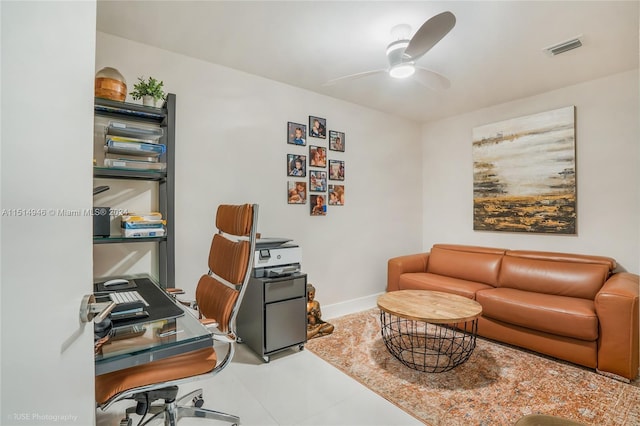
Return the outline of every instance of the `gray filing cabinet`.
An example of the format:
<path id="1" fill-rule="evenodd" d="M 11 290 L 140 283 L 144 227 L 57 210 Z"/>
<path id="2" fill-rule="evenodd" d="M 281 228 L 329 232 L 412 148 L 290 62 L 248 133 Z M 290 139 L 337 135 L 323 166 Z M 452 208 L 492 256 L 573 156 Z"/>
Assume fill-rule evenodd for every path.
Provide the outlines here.
<path id="1" fill-rule="evenodd" d="M 268 363 L 270 354 L 295 346 L 302 350 L 306 341 L 306 289 L 307 275 L 302 273 L 296 273 L 292 275 L 281 277 L 257 278 L 251 277 L 237 317 L 237 331 L 240 341 L 246 344 Z"/>

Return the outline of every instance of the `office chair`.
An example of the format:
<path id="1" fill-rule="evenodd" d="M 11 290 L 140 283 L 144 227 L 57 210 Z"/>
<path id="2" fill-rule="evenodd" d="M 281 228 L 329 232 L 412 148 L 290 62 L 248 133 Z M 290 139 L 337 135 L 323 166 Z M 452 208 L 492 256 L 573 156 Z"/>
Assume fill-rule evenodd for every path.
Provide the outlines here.
<path id="1" fill-rule="evenodd" d="M 196 304 L 203 325 L 216 327 L 211 331 L 214 341 L 224 342 L 227 346 L 226 356 L 219 362 L 214 347 L 206 348 L 101 375 L 96 377 L 96 402 L 103 411 L 116 402 L 127 399 L 135 400 L 138 406 L 126 409 L 126 415 L 120 426 L 131 426 L 130 414 L 134 412 L 141 415 L 154 414 L 144 425 L 163 417 L 165 426 L 174 426 L 181 417 L 201 417 L 239 424 L 239 417 L 203 408 L 202 389 L 197 390 L 177 399 L 178 385 L 217 374 L 230 363 L 235 352 L 236 334 L 236 317 L 250 277 L 256 240 L 258 204 L 240 205 L 219 205 L 216 215 L 216 227 L 219 231 L 213 236 L 208 259 L 209 272 L 201 277 L 196 287 Z M 165 404 L 150 405 L 155 401 L 163 398 Z M 191 402 L 192 406 L 180 405 Z"/>

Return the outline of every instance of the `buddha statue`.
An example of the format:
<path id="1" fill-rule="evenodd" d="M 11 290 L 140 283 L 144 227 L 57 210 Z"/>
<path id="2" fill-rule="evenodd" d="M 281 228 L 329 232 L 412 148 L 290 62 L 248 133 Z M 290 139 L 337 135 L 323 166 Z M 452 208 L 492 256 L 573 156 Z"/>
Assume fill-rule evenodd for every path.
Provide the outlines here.
<path id="1" fill-rule="evenodd" d="M 315 288 L 310 282 L 307 286 L 307 339 L 324 336 L 330 334 L 334 331 L 334 326 L 326 322 L 321 319 L 321 311 L 319 302 L 315 300 Z"/>

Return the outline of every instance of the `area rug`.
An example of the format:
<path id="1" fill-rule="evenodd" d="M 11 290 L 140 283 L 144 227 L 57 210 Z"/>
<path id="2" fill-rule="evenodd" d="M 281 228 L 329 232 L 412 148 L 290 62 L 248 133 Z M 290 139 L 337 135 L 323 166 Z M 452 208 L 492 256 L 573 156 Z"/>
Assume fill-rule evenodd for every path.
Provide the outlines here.
<path id="1" fill-rule="evenodd" d="M 329 321 L 336 327 L 333 334 L 307 341 L 305 347 L 312 352 L 427 425 L 512 425 L 521 417 L 528 414 L 544 414 L 563 417 L 589 425 L 640 425 L 640 379 L 628 384 L 597 374 L 591 370 L 502 344 L 479 338 L 474 352 L 467 362 L 450 371 L 442 373 L 424 373 L 409 369 L 394 358 L 387 350 L 380 336 L 379 312 L 376 308 Z"/>

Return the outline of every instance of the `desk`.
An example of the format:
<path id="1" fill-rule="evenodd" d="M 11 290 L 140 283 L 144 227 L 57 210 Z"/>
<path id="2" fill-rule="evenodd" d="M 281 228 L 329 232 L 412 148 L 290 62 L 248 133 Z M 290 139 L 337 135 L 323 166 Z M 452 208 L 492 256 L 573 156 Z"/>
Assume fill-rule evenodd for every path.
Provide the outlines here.
<path id="1" fill-rule="evenodd" d="M 114 337 L 102 346 L 102 352 L 95 355 L 95 374 L 99 375 L 196 350 L 213 346 L 213 340 L 209 330 L 201 324 L 188 308 L 181 305 L 168 296 L 162 303 L 170 303 L 180 308 L 184 314 L 176 318 L 153 320 L 114 328 Z"/>

